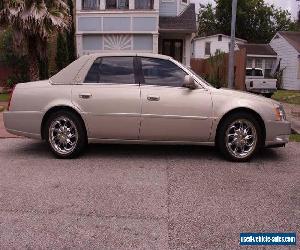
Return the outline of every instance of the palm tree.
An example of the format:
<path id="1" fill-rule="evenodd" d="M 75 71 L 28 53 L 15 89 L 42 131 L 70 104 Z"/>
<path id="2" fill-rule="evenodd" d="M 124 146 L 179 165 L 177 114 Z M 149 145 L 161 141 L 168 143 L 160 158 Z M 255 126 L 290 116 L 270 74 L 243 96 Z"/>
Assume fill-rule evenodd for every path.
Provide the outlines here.
<path id="1" fill-rule="evenodd" d="M 0 26 L 10 26 L 13 32 L 14 42 L 16 47 L 26 46 L 29 63 L 29 76 L 32 81 L 39 79 L 39 59 L 47 57 L 47 43 L 49 36 L 55 32 L 62 32 L 69 29 L 71 21 L 69 9 L 64 0 L 2 0 L 2 5 L 0 11 Z"/>

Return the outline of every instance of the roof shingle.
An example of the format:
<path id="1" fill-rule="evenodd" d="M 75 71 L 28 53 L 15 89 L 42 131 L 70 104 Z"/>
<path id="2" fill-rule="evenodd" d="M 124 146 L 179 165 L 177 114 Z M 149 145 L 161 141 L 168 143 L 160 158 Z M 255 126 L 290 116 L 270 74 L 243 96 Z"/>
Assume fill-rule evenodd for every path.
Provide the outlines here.
<path id="1" fill-rule="evenodd" d="M 159 30 L 163 32 L 172 32 L 189 33 L 193 33 L 197 31 L 196 23 L 195 4 L 189 4 L 189 6 L 178 16 L 172 16 L 168 17 L 160 16 L 159 19 Z"/>
<path id="2" fill-rule="evenodd" d="M 252 55 L 260 55 L 273 56 L 277 56 L 276 52 L 275 52 L 269 44 L 240 44 L 238 45 L 240 49 L 245 48 L 246 48 L 246 53 Z"/>
<path id="3" fill-rule="evenodd" d="M 279 32 L 278 32 L 281 36 L 285 38 L 300 54 L 300 32 L 283 31 Z"/>

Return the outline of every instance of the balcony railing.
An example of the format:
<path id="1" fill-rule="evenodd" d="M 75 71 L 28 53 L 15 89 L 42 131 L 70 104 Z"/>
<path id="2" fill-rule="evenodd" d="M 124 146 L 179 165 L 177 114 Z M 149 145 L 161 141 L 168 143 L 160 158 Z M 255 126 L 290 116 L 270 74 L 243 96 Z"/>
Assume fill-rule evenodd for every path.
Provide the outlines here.
<path id="1" fill-rule="evenodd" d="M 129 0 L 82 0 L 82 9 L 85 10 L 99 10 L 100 8 L 100 1 L 105 1 L 105 9 L 110 9 L 110 10 L 114 9 L 118 9 L 123 10 L 129 9 Z M 154 0 L 135 0 L 134 5 L 136 10 L 150 10 L 154 9 Z"/>

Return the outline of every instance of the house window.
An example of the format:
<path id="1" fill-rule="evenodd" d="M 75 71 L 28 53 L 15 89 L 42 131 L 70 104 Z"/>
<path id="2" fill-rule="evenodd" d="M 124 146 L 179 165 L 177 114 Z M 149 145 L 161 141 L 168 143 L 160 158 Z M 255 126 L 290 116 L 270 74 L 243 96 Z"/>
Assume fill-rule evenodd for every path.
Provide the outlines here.
<path id="1" fill-rule="evenodd" d="M 206 42 L 205 45 L 205 55 L 211 55 L 211 42 Z"/>
<path id="2" fill-rule="evenodd" d="M 268 78 L 272 77 L 271 74 L 272 70 L 274 66 L 275 60 L 273 59 L 265 59 L 265 74 L 264 74 L 266 78 Z"/>
<path id="3" fill-rule="evenodd" d="M 154 1 L 155 0 L 135 0 L 135 9 L 153 9 Z"/>
<path id="4" fill-rule="evenodd" d="M 99 9 L 99 0 L 82 0 L 82 8 L 85 10 L 95 10 Z"/>
<path id="5" fill-rule="evenodd" d="M 255 68 L 262 68 L 262 59 L 260 58 L 256 58 L 255 61 Z"/>
<path id="6" fill-rule="evenodd" d="M 253 66 L 253 58 L 247 58 L 247 68 L 252 68 Z"/>
<path id="7" fill-rule="evenodd" d="M 129 0 L 106 0 L 106 8 L 109 9 L 129 9 Z"/>
<path id="8" fill-rule="evenodd" d="M 218 41 L 222 41 L 222 35 L 218 35 Z"/>

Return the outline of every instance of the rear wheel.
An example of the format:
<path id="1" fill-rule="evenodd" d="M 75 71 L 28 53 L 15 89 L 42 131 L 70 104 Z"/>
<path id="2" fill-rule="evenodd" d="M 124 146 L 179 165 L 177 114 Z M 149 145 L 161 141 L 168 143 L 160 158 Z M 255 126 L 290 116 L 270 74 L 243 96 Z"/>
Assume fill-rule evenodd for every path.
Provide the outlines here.
<path id="1" fill-rule="evenodd" d="M 244 112 L 238 112 L 226 118 L 222 123 L 218 132 L 217 139 L 217 144 L 220 150 L 225 157 L 230 160 L 242 162 L 247 161 L 261 148 L 262 142 L 262 131 L 258 122 L 252 114 Z"/>
<path id="2" fill-rule="evenodd" d="M 85 129 L 84 125 L 78 115 L 68 111 L 59 111 L 50 115 L 45 124 L 45 137 L 50 148 L 53 153 L 59 158 L 65 158 L 65 159 L 77 157 L 84 149 L 87 143 L 87 138 Z"/>

